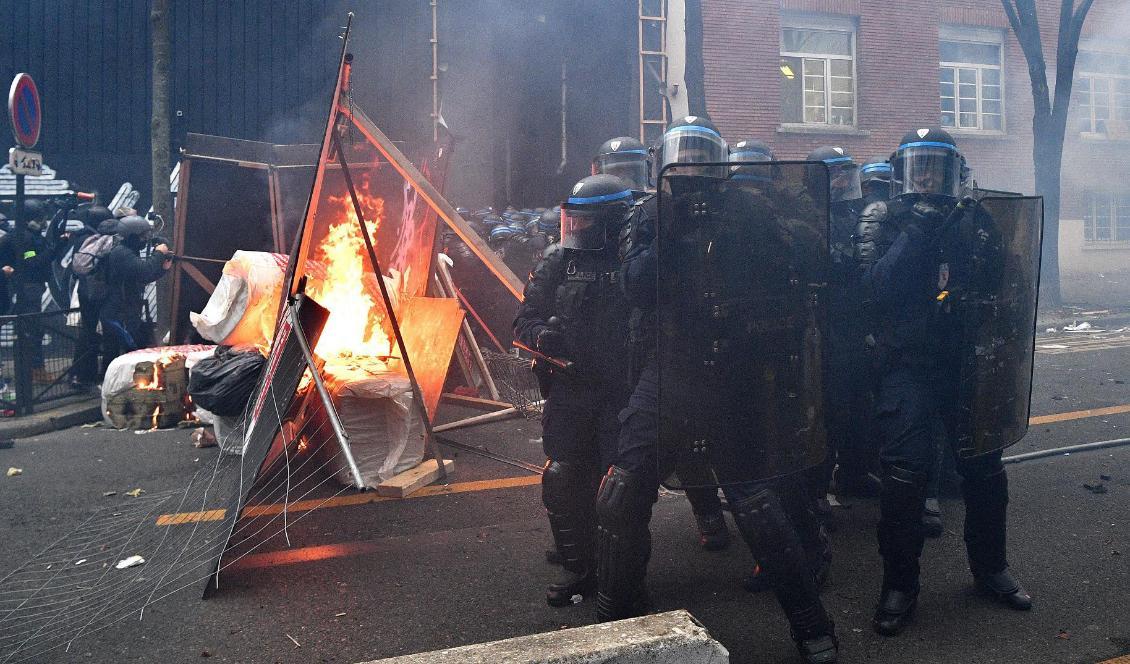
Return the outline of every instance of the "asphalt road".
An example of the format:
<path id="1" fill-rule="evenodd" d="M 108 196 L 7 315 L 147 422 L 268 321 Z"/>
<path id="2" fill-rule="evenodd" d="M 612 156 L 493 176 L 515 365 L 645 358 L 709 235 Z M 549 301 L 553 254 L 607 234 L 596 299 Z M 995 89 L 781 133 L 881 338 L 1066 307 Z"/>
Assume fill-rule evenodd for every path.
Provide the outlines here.
<path id="1" fill-rule="evenodd" d="M 195 586 L 147 608 L 143 622 L 132 616 L 35 662 L 354 662 L 589 624 L 594 613 L 591 602 L 555 610 L 544 605 L 543 588 L 554 572 L 542 559 L 549 537 L 535 477 L 521 469 L 461 453 L 451 482 L 462 492 L 323 508 L 289 526 L 290 548 L 279 536 L 265 542 L 222 574 L 220 590 L 205 601 Z M 869 623 L 880 577 L 875 540 L 876 503 L 859 499 L 836 511 L 835 561 L 824 599 L 836 618 L 844 662 L 1099 662 L 1130 653 L 1130 568 L 1130 529 L 1125 516 L 1130 508 L 1130 447 L 1052 458 L 1011 466 L 1011 563 L 1037 601 L 1031 613 L 1012 613 L 972 589 L 960 537 L 961 503 L 945 502 L 946 534 L 928 543 L 918 621 L 898 639 L 875 636 Z M 153 493 L 177 487 L 218 452 L 192 448 L 187 430 L 138 434 L 94 428 L 79 428 L 18 442 L 14 449 L 0 451 L 0 466 L 23 468 L 20 477 L 0 477 L 0 574 L 5 574 L 80 523 L 95 507 L 127 503 L 131 488 Z M 676 494 L 664 494 L 655 510 L 650 587 L 656 610 L 687 608 L 730 650 L 733 662 L 796 662 L 785 623 L 770 594 L 748 595 L 739 584 L 749 567 L 749 553 L 736 541 L 723 553 L 698 551 L 687 502 Z M 1130 353 L 1114 334 L 1082 342 L 1062 332 L 1038 343 L 1060 347 L 1038 352 L 1033 416 L 1072 414 L 1040 422 L 1010 454 L 1130 435 L 1130 408 L 1089 416 L 1079 411 L 1130 405 Z M 539 463 L 538 425 L 516 420 L 462 433 L 458 439 Z M 1108 491 L 1096 494 L 1082 486 L 1100 484 Z"/>

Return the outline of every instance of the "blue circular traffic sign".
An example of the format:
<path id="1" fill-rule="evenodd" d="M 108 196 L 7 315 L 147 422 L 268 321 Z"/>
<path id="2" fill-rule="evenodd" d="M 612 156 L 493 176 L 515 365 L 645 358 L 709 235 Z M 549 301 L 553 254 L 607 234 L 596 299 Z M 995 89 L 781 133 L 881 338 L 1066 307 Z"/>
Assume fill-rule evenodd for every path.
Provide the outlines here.
<path id="1" fill-rule="evenodd" d="M 42 112 L 40 100 L 37 88 L 31 76 L 25 73 L 20 73 L 14 78 L 10 88 L 8 99 L 8 111 L 15 139 L 23 148 L 32 149 L 38 141 L 41 128 Z"/>

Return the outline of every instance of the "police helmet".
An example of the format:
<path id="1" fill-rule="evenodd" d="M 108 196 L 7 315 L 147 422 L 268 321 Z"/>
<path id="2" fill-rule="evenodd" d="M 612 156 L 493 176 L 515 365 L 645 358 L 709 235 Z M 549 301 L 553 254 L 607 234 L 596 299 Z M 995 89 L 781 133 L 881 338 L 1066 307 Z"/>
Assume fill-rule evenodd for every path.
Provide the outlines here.
<path id="1" fill-rule="evenodd" d="M 681 118 L 673 122 L 663 136 L 662 149 L 662 164 L 665 168 L 671 164 L 700 164 L 726 162 L 728 154 L 727 144 L 711 121 L 705 117 L 692 115 Z M 726 178 L 726 167 L 722 165 L 702 167 L 681 167 L 667 170 L 665 174 L 673 176 L 703 176 L 719 178 Z"/>
<path id="2" fill-rule="evenodd" d="M 741 162 L 746 165 L 736 165 L 730 167 L 730 178 L 734 180 L 742 180 L 760 182 L 771 182 L 772 176 L 767 167 L 753 165 L 749 162 L 774 162 L 774 153 L 766 142 L 755 139 L 744 139 L 730 146 L 728 162 Z"/>
<path id="3" fill-rule="evenodd" d="M 561 207 L 560 216 L 562 246 L 569 249 L 597 251 L 605 248 L 610 236 L 614 239 L 624 224 L 634 196 L 629 183 L 615 176 L 598 173 L 580 180 L 573 188 L 569 197 Z"/>
<path id="4" fill-rule="evenodd" d="M 600 146 L 591 163 L 591 175 L 603 174 L 614 175 L 628 182 L 635 191 L 645 191 L 649 188 L 650 158 L 649 152 L 642 142 L 632 137 L 622 136 L 607 141 Z"/>
<path id="5" fill-rule="evenodd" d="M 962 156 L 953 137 L 947 132 L 939 128 L 921 128 L 906 134 L 891 158 L 891 197 L 907 195 L 932 195 L 956 198 L 961 195 Z"/>
<path id="6" fill-rule="evenodd" d="M 828 179 L 830 191 L 829 203 L 834 203 L 862 198 L 859 168 L 851 156 L 844 148 L 836 146 L 822 146 L 812 151 L 807 157 L 807 161 L 814 162 L 823 162 L 828 167 Z"/>

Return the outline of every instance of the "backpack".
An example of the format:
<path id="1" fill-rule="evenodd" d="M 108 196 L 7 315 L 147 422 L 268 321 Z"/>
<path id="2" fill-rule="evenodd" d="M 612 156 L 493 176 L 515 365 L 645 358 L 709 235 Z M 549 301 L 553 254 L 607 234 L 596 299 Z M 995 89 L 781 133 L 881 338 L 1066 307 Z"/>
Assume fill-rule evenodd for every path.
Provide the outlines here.
<path id="1" fill-rule="evenodd" d="M 99 267 L 103 259 L 108 255 L 115 245 L 115 236 L 96 234 L 84 240 L 79 248 L 72 256 L 71 267 L 72 271 L 80 277 L 86 277 L 94 273 Z"/>

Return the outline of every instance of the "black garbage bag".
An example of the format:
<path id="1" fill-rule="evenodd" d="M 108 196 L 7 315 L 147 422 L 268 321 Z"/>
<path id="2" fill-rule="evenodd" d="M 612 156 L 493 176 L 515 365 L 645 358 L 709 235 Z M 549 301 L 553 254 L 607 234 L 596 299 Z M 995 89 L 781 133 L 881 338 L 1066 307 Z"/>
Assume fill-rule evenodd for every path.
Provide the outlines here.
<path id="1" fill-rule="evenodd" d="M 256 352 L 235 352 L 231 347 L 219 346 L 214 355 L 198 362 L 191 370 L 188 389 L 194 404 L 217 415 L 229 417 L 240 415 L 253 394 L 266 362 L 265 358 Z"/>

